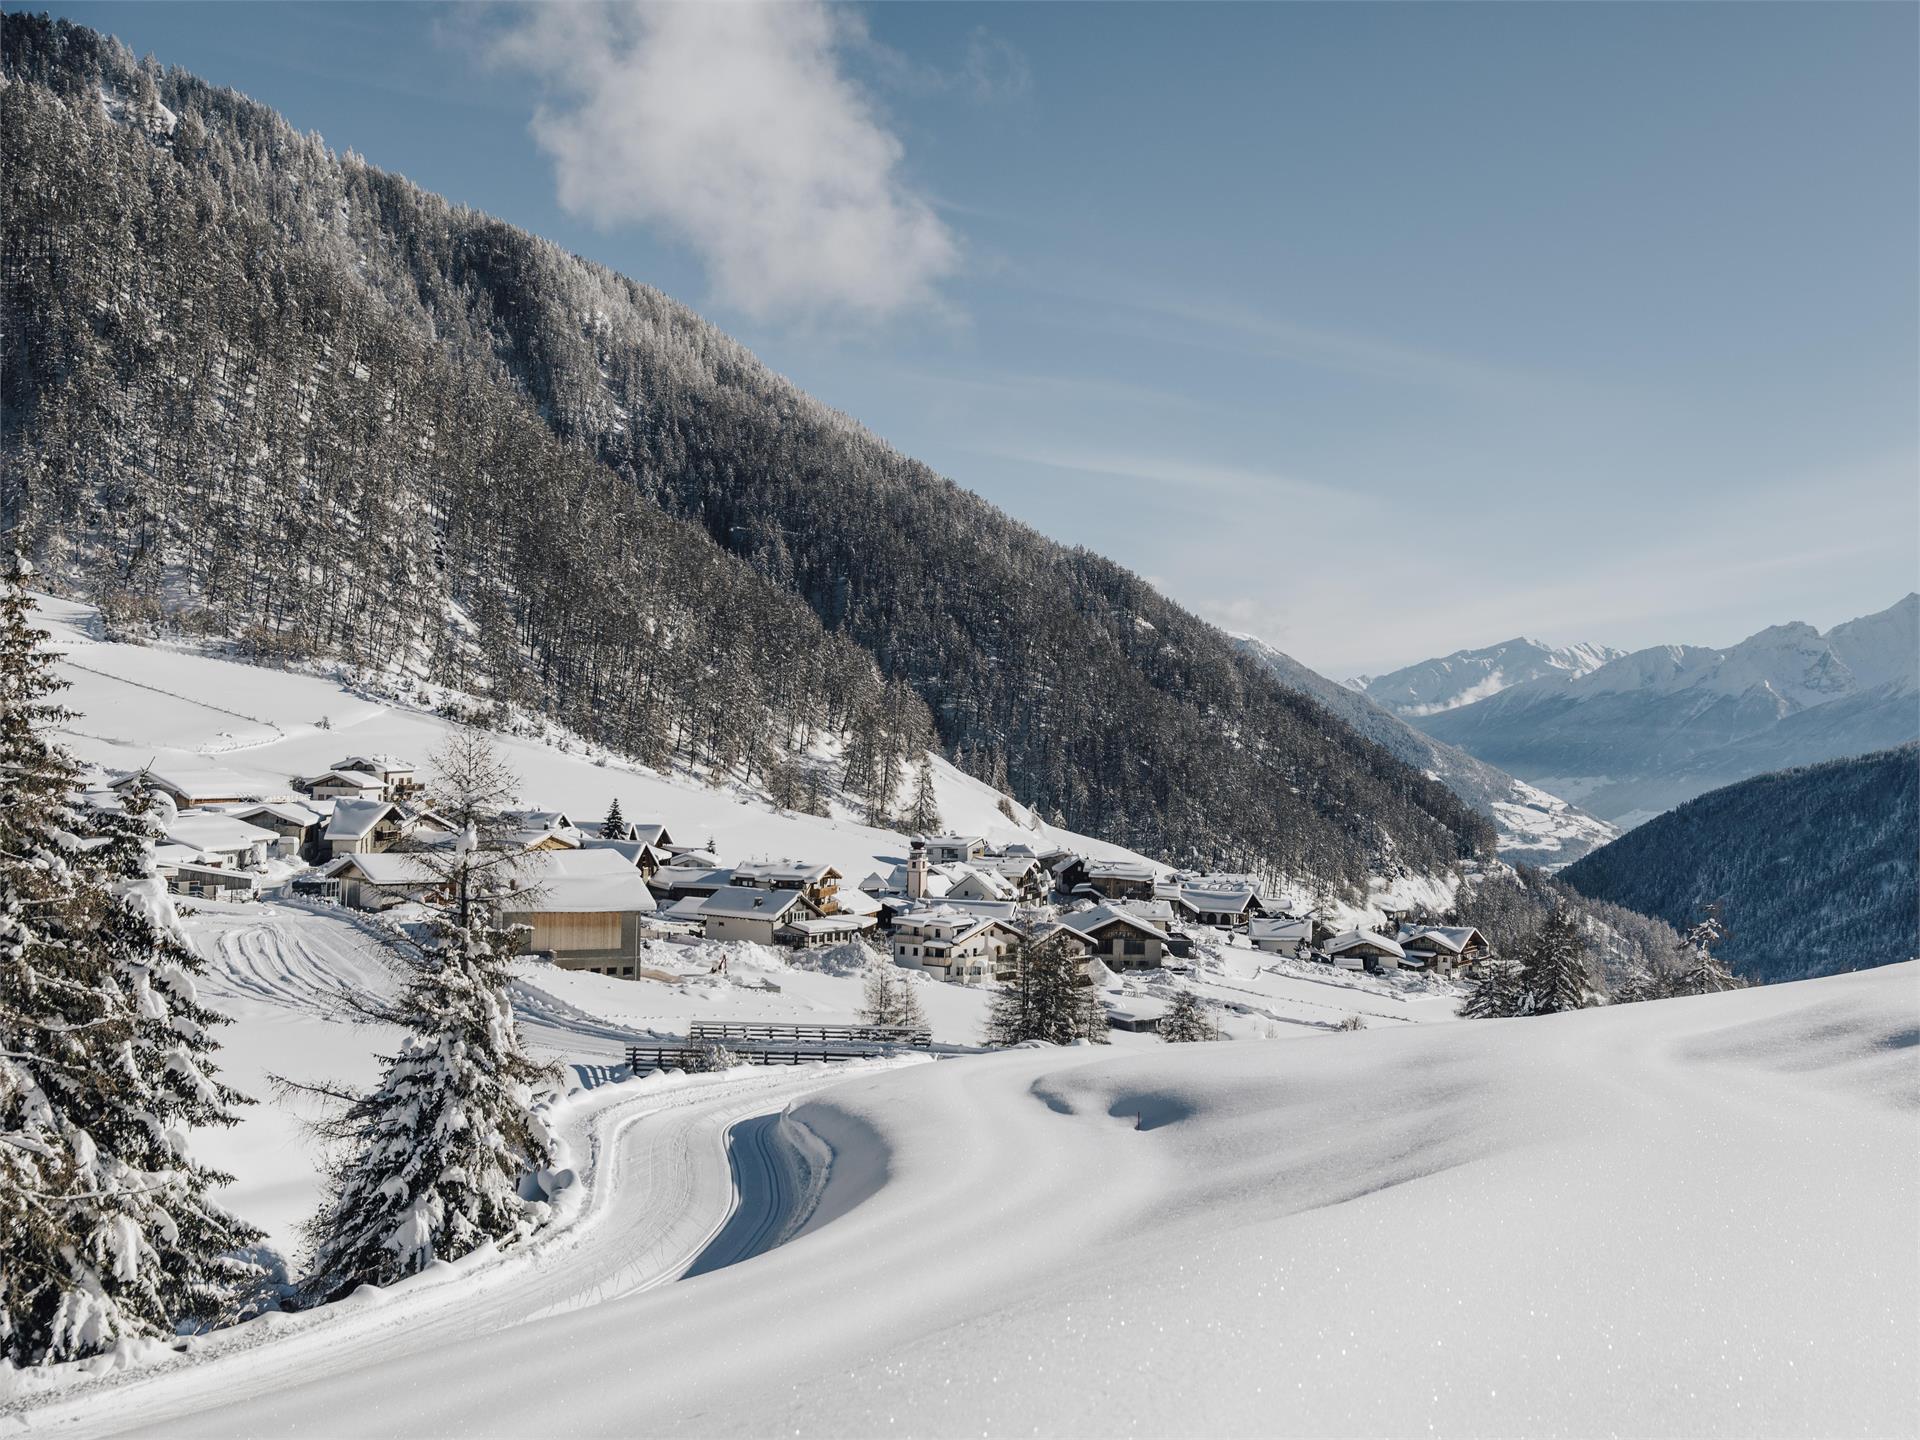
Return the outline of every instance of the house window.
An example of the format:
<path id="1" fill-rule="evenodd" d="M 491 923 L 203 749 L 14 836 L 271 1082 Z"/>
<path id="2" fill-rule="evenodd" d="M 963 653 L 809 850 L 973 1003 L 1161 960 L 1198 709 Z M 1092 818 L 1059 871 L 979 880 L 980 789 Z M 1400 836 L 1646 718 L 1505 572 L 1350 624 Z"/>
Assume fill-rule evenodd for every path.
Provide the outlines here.
<path id="1" fill-rule="evenodd" d="M 1141 939 L 1126 939 L 1125 944 L 1125 954 L 1132 956 L 1144 956 L 1147 952 L 1146 942 Z"/>

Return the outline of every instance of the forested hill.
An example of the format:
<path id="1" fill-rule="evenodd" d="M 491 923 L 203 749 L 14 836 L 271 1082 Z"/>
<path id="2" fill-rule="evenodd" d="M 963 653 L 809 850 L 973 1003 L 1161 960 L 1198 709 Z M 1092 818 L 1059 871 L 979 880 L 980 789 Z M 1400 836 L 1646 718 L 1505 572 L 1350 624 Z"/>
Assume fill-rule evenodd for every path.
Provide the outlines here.
<path id="1" fill-rule="evenodd" d="M 856 740 L 846 772 L 882 806 L 900 760 L 928 725 L 959 764 L 1052 816 L 1171 860 L 1314 877 L 1351 890 L 1374 868 L 1434 873 L 1492 847 L 1492 827 L 1444 788 L 1369 742 L 1120 566 L 1042 538 L 795 389 L 693 313 L 649 289 L 297 134 L 267 108 L 178 72 L 144 68 L 119 44 L 61 21 L 5 16 L 5 450 L 11 513 L 49 567 L 128 623 L 186 623 L 240 637 L 260 655 L 346 656 L 368 664 L 410 647 L 471 688 L 507 694 L 647 760 L 684 755 L 757 779 L 816 730 Z"/>
<path id="2" fill-rule="evenodd" d="M 1561 880 L 1586 895 L 1660 917 L 1679 928 L 1695 922 L 1718 902 L 1728 933 L 1720 952 L 1738 973 L 1753 980 L 1795 979 L 1903 961 L 1920 954 L 1920 745 L 1909 745 L 1875 754 L 1761 776 L 1708 793 L 1648 822 L 1561 872 Z"/>

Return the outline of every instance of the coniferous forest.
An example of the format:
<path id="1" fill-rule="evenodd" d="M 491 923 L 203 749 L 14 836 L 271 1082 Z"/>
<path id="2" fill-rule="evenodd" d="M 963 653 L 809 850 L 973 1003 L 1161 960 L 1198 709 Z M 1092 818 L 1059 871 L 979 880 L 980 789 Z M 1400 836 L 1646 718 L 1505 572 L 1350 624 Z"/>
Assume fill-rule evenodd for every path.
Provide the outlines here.
<path id="1" fill-rule="evenodd" d="M 1708 793 L 1631 831 L 1561 872 L 1563 881 L 1583 895 L 1633 908 L 1685 929 L 1716 907 L 1726 933 L 1718 952 L 1739 976 L 1757 982 L 1797 979 L 1905 961 L 1920 952 L 1920 746 L 1909 745 L 1871 755 L 1765 775 Z"/>
<path id="2" fill-rule="evenodd" d="M 1395 760 L 1119 565 L 1047 540 L 798 391 L 692 312 L 656 292 L 298 134 L 265 106 L 147 62 L 85 28 L 9 13 L 4 32 L 4 517 L 54 582 L 97 601 L 117 628 L 197 631 L 267 662 L 338 661 L 375 670 L 408 657 L 437 681 L 539 712 L 649 764 L 688 763 L 764 784 L 804 748 L 831 741 L 845 789 L 882 815 L 901 804 L 911 754 L 929 744 L 1048 817 L 1181 863 L 1308 876 L 1351 890 L 1371 871 L 1437 872 L 1492 849 L 1492 827 L 1438 783 Z"/>

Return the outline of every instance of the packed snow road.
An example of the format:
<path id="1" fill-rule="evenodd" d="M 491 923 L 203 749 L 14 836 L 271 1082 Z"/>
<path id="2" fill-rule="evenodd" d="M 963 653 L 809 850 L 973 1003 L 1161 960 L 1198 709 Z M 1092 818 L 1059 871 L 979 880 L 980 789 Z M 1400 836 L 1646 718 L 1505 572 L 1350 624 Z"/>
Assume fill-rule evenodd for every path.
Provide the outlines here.
<path id="1" fill-rule="evenodd" d="M 795 1208 L 808 1198 L 772 1136 L 784 1107 L 881 1066 L 860 1064 L 735 1072 L 713 1076 L 652 1076 L 582 1094 L 557 1119 L 581 1171 L 580 1212 L 518 1250 L 483 1253 L 381 1292 L 368 1291 L 320 1311 L 266 1317 L 194 1342 L 188 1353 L 133 1372 L 80 1382 L 35 1405 L 16 1403 L 0 1413 L 4 1433 L 209 1435 L 223 1432 L 211 1414 L 238 1397 L 288 1392 L 320 1374 L 350 1374 L 428 1353 L 458 1354 L 488 1332 L 615 1302 L 676 1280 L 696 1265 L 707 1271 L 755 1255 L 800 1218 Z M 345 1417 L 315 1416 L 319 1434 L 342 1433 L 355 1425 Z M 730 1155 L 746 1136 L 739 1166 Z"/>

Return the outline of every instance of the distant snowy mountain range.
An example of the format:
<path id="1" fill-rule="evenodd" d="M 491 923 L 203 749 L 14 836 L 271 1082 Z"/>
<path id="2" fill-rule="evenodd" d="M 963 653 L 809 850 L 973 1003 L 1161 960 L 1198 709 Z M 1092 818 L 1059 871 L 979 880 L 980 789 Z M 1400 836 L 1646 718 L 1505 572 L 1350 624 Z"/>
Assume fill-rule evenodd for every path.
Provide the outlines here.
<path id="1" fill-rule="evenodd" d="M 1350 727 L 1407 764 L 1435 778 L 1496 824 L 1500 856 L 1507 861 L 1559 868 L 1618 836 L 1618 828 L 1454 746 L 1432 738 L 1359 690 L 1332 681 L 1255 637 L 1237 636 L 1241 650 L 1263 662 L 1284 686 L 1304 693 L 1333 712 Z M 1399 674 L 1444 665 L 1438 661 Z M 1492 655 L 1492 650 L 1465 654 Z"/>
<path id="2" fill-rule="evenodd" d="M 1408 719 L 1446 712 L 1485 699 L 1511 687 L 1540 678 L 1583 676 L 1626 653 L 1606 646 L 1582 644 L 1556 648 L 1534 639 L 1520 637 L 1482 649 L 1462 650 L 1442 658 L 1424 661 L 1378 677 L 1358 676 L 1346 683 L 1392 713 Z"/>
<path id="3" fill-rule="evenodd" d="M 1824 634 L 1804 621 L 1772 626 L 1727 649 L 1670 644 L 1623 655 L 1589 646 L 1553 653 L 1529 645 L 1523 656 L 1547 668 L 1515 683 L 1508 665 L 1489 660 L 1513 645 L 1453 656 L 1370 682 L 1368 690 L 1391 683 L 1412 707 L 1399 712 L 1423 732 L 1626 827 L 1713 789 L 1762 773 L 1890 748 L 1920 736 L 1920 595 L 1910 594 L 1886 610 L 1835 626 Z M 1450 672 L 1465 683 L 1450 691 L 1443 680 Z M 1484 689 L 1495 675 L 1509 682 Z"/>

